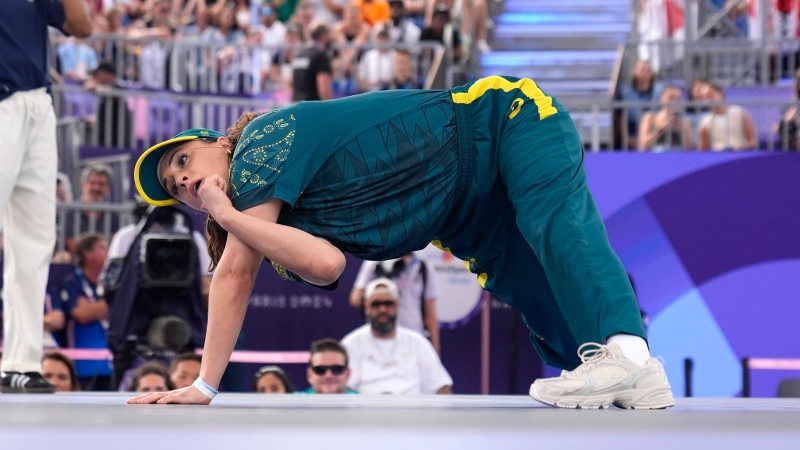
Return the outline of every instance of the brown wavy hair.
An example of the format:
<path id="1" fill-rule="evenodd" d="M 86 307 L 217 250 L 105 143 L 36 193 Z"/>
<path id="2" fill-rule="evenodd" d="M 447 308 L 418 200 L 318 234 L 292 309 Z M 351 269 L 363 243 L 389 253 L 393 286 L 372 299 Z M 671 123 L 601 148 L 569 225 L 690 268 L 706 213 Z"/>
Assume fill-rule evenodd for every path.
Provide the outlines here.
<path id="1" fill-rule="evenodd" d="M 207 247 L 211 262 L 208 270 L 213 271 L 217 266 L 224 250 L 227 240 L 228 232 L 218 224 L 209 213 L 206 223 L 206 231 L 208 238 L 207 243 Z M 232 158 L 233 152 L 245 126 L 255 118 L 264 113 L 263 111 L 260 112 L 246 112 L 242 114 L 232 126 L 227 129 L 227 137 L 231 145 L 231 149 L 230 158 Z M 229 184 L 232 180 L 228 180 Z"/>

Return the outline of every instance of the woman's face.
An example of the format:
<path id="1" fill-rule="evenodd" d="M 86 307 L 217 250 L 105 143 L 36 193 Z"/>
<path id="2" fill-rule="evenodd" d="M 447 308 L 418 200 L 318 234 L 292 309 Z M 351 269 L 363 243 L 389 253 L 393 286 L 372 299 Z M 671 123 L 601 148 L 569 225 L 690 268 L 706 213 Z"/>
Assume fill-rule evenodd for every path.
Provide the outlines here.
<path id="1" fill-rule="evenodd" d="M 229 180 L 229 168 L 230 164 L 228 153 L 230 146 L 227 138 L 219 138 L 215 141 L 209 140 L 195 140 L 177 146 L 167 151 L 161 161 L 159 169 L 159 177 L 163 186 L 175 199 L 199 211 L 202 203 L 196 192 L 206 178 L 215 174 L 225 180 Z"/>
<path id="2" fill-rule="evenodd" d="M 168 390 L 166 385 L 166 381 L 163 376 L 156 374 L 149 374 L 145 375 L 139 379 L 138 386 L 136 392 L 144 393 L 149 392 L 165 392 Z"/>
<path id="3" fill-rule="evenodd" d="M 69 368 L 63 362 L 53 359 L 47 358 L 42 363 L 42 375 L 47 381 L 56 386 L 56 391 L 61 392 L 68 392 L 73 390 L 72 381 L 70 375 Z"/>
<path id="4" fill-rule="evenodd" d="M 257 384 L 257 392 L 267 394 L 285 394 L 286 390 L 284 385 L 280 379 L 275 375 L 271 373 L 266 373 L 259 378 Z"/>

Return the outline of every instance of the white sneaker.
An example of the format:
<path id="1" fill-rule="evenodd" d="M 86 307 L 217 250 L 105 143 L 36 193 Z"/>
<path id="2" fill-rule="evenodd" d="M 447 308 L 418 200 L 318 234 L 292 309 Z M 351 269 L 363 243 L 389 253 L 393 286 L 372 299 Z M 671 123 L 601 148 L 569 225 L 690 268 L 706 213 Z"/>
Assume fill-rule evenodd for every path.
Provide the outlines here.
<path id="1" fill-rule="evenodd" d="M 563 371 L 560 377 L 536 380 L 531 386 L 529 394 L 535 400 L 555 407 L 582 409 L 600 409 L 609 408 L 612 404 L 620 408 L 629 409 L 662 409 L 675 405 L 671 389 L 661 362 L 651 357 L 645 366 L 639 366 L 626 358 L 617 344 L 603 345 L 595 343 L 585 343 L 577 350 L 583 363 L 571 372 Z"/>

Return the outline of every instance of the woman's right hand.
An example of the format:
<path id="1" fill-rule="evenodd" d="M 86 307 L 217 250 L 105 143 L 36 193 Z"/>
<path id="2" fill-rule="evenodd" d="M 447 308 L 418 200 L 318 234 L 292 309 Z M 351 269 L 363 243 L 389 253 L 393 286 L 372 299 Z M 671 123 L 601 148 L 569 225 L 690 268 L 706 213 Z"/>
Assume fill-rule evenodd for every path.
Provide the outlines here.
<path id="1" fill-rule="evenodd" d="M 218 219 L 225 208 L 232 206 L 231 200 L 228 195 L 228 183 L 218 175 L 214 174 L 206 178 L 203 182 L 198 191 L 198 196 L 202 203 L 200 208 L 208 213 L 213 217 Z"/>
<path id="2" fill-rule="evenodd" d="M 154 392 L 148 393 L 132 398 L 127 401 L 128 404 L 190 404 L 207 405 L 212 401 L 192 385 L 184 388 L 166 392 Z"/>

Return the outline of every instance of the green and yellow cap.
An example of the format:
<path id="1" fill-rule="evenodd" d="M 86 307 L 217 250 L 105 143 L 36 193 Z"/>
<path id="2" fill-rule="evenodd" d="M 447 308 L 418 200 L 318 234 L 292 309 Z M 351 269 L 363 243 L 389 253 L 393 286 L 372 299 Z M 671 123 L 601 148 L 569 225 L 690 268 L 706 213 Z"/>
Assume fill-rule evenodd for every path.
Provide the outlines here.
<path id="1" fill-rule="evenodd" d="M 168 206 L 178 202 L 164 187 L 159 176 L 159 169 L 161 160 L 167 151 L 175 146 L 184 142 L 199 139 L 216 139 L 225 135 L 213 130 L 202 128 L 193 128 L 179 133 L 171 138 L 155 145 L 146 150 L 139 158 L 134 169 L 134 180 L 138 192 L 147 203 L 157 206 Z"/>

